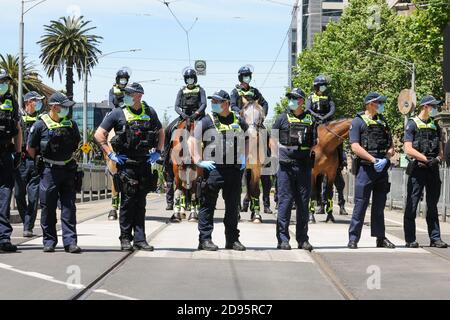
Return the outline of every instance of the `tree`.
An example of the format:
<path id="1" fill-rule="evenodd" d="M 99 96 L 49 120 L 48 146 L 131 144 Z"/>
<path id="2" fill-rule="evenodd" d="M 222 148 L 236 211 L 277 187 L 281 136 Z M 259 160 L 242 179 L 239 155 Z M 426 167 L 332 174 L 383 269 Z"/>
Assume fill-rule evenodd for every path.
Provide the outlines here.
<path id="1" fill-rule="evenodd" d="M 299 57 L 293 84 L 307 91 L 312 89 L 313 78 L 322 73 L 331 79 L 331 94 L 337 104 L 337 116 L 354 117 L 357 112 L 363 110 L 363 98 L 370 91 L 377 91 L 388 96 L 385 115 L 395 134 L 399 137 L 403 134 L 403 117 L 399 112 L 397 106 L 397 98 L 400 91 L 411 86 L 411 73 L 404 65 L 392 60 L 368 53 L 369 50 L 413 62 L 417 65 L 417 93 L 419 97 L 425 94 L 432 94 L 438 97 L 443 97 L 441 64 L 443 55 L 442 29 L 450 22 L 450 10 L 443 10 L 442 0 L 429 0 L 427 6 L 417 8 L 410 17 L 399 16 L 394 10 L 390 10 L 385 0 L 352 0 L 339 21 L 328 24 L 324 32 L 315 36 L 313 47 L 305 50 Z"/>
<path id="2" fill-rule="evenodd" d="M 35 91 L 41 94 L 49 95 L 53 92 L 49 92 L 49 88 L 45 86 L 42 82 L 38 73 L 34 68 L 34 66 L 32 63 L 28 63 L 24 61 L 23 76 L 24 74 L 23 81 L 24 92 Z M 11 84 L 10 93 L 14 96 L 17 102 L 18 96 L 18 87 L 19 61 L 19 57 L 9 54 L 4 55 L 6 56 L 0 54 L 0 68 L 6 70 L 13 80 L 12 80 Z"/>
<path id="3" fill-rule="evenodd" d="M 75 69 L 78 76 L 78 80 L 81 80 L 82 76 L 87 68 L 89 75 L 92 68 L 98 61 L 98 56 L 102 53 L 97 47 L 102 37 L 88 33 L 97 27 L 87 27 L 91 21 L 84 21 L 84 16 L 79 17 L 61 17 L 58 21 L 52 20 L 49 25 L 44 25 L 45 33 L 37 43 L 41 46 L 42 51 L 40 57 L 48 76 L 53 80 L 57 72 L 62 81 L 62 75 L 66 70 L 66 88 L 67 96 L 73 100 L 73 90 Z"/>

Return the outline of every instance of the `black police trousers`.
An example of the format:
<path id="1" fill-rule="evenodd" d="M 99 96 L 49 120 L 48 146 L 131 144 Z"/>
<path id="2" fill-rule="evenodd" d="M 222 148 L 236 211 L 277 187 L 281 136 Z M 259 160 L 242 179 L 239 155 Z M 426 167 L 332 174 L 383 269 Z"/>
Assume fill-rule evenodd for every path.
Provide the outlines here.
<path id="1" fill-rule="evenodd" d="M 175 194 L 174 185 L 174 174 L 172 164 L 170 161 L 165 161 L 164 164 L 164 177 L 166 184 L 165 193 L 166 191 L 166 201 L 167 205 L 174 205 L 174 192 Z"/>
<path id="2" fill-rule="evenodd" d="M 10 206 L 12 194 L 12 190 L 14 186 L 13 168 L 13 164 L 12 153 L 4 151 L 0 151 L 0 244 L 5 243 L 10 243 L 10 238 L 13 230 L 9 221 L 10 217 Z"/>
<path id="3" fill-rule="evenodd" d="M 437 205 L 440 197 L 441 187 L 441 181 L 439 173 L 439 167 L 431 168 L 423 168 L 415 167 L 409 177 L 407 187 L 407 199 L 404 217 L 404 229 L 406 242 L 410 243 L 416 241 L 416 228 L 415 221 L 417 210 L 424 188 L 426 191 L 426 200 L 427 208 L 426 219 L 428 227 L 428 231 L 431 241 L 436 241 L 441 239 L 440 229 Z"/>
<path id="4" fill-rule="evenodd" d="M 58 241 L 56 225 L 57 221 L 56 208 L 59 199 L 61 206 L 61 221 L 63 244 L 65 247 L 73 244 L 77 245 L 76 216 L 76 211 L 75 200 L 76 196 L 75 185 L 76 168 L 68 167 L 71 165 L 63 166 L 55 166 L 51 167 L 47 165 L 41 176 L 39 187 L 39 193 L 41 209 L 41 225 L 43 232 L 43 242 L 44 246 L 55 247 Z"/>
<path id="5" fill-rule="evenodd" d="M 15 173 L 15 183 L 14 194 L 17 205 L 17 208 L 23 222 L 23 227 L 24 231 L 32 231 L 34 227 L 39 203 L 39 184 L 40 178 L 36 170 L 34 160 L 27 158 L 21 164 Z M 26 202 L 28 197 L 28 203 Z"/>
<path id="6" fill-rule="evenodd" d="M 199 241 L 201 242 L 212 239 L 212 234 L 214 226 L 214 212 L 219 192 L 222 188 L 222 193 L 225 204 L 225 214 L 224 221 L 226 242 L 233 243 L 239 239 L 238 221 L 240 196 L 242 187 L 241 182 L 241 172 L 239 168 L 234 166 L 218 167 L 214 170 L 206 174 L 206 187 L 203 194 L 199 214 L 199 219 L 198 223 L 199 235 Z"/>

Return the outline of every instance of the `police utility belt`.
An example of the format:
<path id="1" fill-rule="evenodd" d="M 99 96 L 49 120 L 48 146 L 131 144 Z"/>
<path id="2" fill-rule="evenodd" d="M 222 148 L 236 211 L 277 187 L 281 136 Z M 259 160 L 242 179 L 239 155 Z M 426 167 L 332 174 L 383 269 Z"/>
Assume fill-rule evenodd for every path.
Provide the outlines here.
<path id="1" fill-rule="evenodd" d="M 69 160 L 63 161 L 57 161 L 49 159 L 44 157 L 45 158 L 42 158 L 45 164 L 46 164 L 50 167 L 64 167 L 70 163 L 75 159 L 71 158 Z"/>

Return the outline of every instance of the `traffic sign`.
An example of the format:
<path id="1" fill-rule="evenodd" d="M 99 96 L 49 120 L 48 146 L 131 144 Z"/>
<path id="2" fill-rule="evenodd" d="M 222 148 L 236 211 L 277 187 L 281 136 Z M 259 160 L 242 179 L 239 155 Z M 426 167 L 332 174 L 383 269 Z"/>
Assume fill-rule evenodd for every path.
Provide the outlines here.
<path id="1" fill-rule="evenodd" d="M 198 60 L 196 61 L 194 66 L 196 71 L 198 75 L 202 75 L 202 76 L 206 75 L 206 71 L 207 67 L 206 61 L 202 60 Z"/>
<path id="2" fill-rule="evenodd" d="M 81 148 L 81 150 L 84 152 L 82 153 L 88 154 L 92 149 L 92 147 L 87 143 L 85 145 L 84 143 L 82 147 Z"/>

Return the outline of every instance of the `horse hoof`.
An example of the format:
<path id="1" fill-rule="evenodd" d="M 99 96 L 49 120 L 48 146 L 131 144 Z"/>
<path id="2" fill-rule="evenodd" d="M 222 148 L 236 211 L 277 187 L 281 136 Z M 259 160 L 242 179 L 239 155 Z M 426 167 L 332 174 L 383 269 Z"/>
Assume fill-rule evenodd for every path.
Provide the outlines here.
<path id="1" fill-rule="evenodd" d="M 330 222 L 335 223 L 335 219 L 333 215 L 328 215 L 326 221 L 326 223 Z"/>
<path id="2" fill-rule="evenodd" d="M 242 207 L 240 211 L 241 212 L 245 213 L 248 212 L 248 207 Z"/>
<path id="3" fill-rule="evenodd" d="M 182 220 L 186 219 L 187 215 L 186 217 L 186 213 L 181 213 L 181 218 Z"/>
<path id="4" fill-rule="evenodd" d="M 112 210 L 109 212 L 108 219 L 108 220 L 113 221 L 117 220 L 118 218 L 117 212 L 116 210 Z"/>
<path id="5" fill-rule="evenodd" d="M 170 222 L 175 223 L 180 223 L 181 221 L 180 217 L 176 214 L 173 214 L 171 218 L 170 217 Z"/>
<path id="6" fill-rule="evenodd" d="M 252 222 L 255 224 L 260 224 L 264 221 L 262 221 L 262 217 L 260 215 L 256 215 L 252 218 Z"/>
<path id="7" fill-rule="evenodd" d="M 191 222 L 198 222 L 198 217 L 196 213 L 194 212 L 192 212 L 189 217 L 188 221 Z"/>

